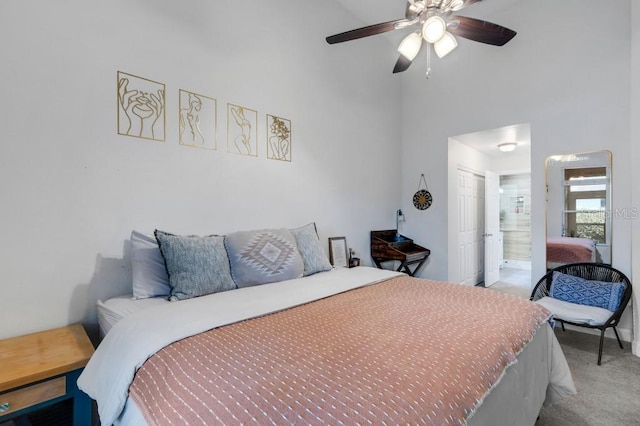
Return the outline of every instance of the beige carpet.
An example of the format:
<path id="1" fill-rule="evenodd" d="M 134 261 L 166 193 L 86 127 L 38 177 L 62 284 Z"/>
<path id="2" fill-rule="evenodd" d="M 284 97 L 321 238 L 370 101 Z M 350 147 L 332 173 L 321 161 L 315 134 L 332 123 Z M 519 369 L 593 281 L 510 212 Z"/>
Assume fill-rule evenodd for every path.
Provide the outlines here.
<path id="1" fill-rule="evenodd" d="M 536 426 L 640 426 L 640 358 L 631 354 L 629 342 L 623 342 L 625 349 L 620 349 L 616 340 L 606 338 L 603 351 L 602 366 L 597 366 L 597 359 L 599 336 L 568 330 L 564 332 L 560 329 L 555 330 L 570 368 L 578 392 L 575 396 L 549 408 L 543 408 Z"/>

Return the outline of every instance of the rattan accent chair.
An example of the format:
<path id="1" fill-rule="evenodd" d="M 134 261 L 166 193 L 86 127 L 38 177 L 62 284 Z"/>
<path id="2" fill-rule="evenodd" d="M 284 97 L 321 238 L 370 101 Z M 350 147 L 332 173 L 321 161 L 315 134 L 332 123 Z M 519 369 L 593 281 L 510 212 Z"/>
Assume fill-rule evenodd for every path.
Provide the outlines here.
<path id="1" fill-rule="evenodd" d="M 554 320 L 561 323 L 564 332 L 564 323 L 600 330 L 601 333 L 597 364 L 601 366 L 601 362 L 604 340 L 604 336 L 606 328 L 612 328 L 618 341 L 620 348 L 624 348 L 616 329 L 622 314 L 629 302 L 632 292 L 632 284 L 626 275 L 618 270 L 607 264 L 597 263 L 574 263 L 560 266 L 550 270 L 538 281 L 532 292 L 530 299 L 532 301 L 536 301 L 546 296 L 550 296 L 553 274 L 556 271 L 561 273 L 578 277 L 592 281 L 600 281 L 618 283 L 623 283 L 624 286 L 619 307 L 615 310 L 609 318 L 602 323 L 597 325 L 593 325 L 581 322 L 572 322 L 554 315 Z"/>

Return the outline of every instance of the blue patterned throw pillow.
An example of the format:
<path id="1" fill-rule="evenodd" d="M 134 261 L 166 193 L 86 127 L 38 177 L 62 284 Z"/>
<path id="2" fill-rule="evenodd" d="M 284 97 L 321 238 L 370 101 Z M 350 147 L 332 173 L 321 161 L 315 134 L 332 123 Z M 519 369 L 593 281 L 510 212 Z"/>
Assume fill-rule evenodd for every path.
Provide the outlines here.
<path id="1" fill-rule="evenodd" d="M 332 270 L 332 266 L 320 243 L 318 236 L 316 227 L 314 221 L 304 226 L 290 230 L 296 241 L 298 250 L 302 258 L 304 265 L 304 276 L 308 276 L 320 272 Z"/>
<path id="2" fill-rule="evenodd" d="M 223 236 L 179 236 L 156 230 L 155 235 L 165 262 L 171 288 L 170 301 L 182 300 L 237 288 L 231 277 L 229 262 L 225 248 Z"/>
<path id="3" fill-rule="evenodd" d="M 556 299 L 572 303 L 603 308 L 612 311 L 618 310 L 624 289 L 624 284 L 620 282 L 608 282 L 587 280 L 583 278 L 565 274 L 554 271 L 550 291 L 550 296 Z"/>
<path id="4" fill-rule="evenodd" d="M 225 237 L 225 244 L 230 261 L 232 277 L 238 287 L 245 287 L 298 278 L 303 276 L 304 265 L 301 257 L 297 249 L 296 241 L 290 231 L 286 229 L 268 229 L 266 230 L 242 231 L 229 234 Z"/>

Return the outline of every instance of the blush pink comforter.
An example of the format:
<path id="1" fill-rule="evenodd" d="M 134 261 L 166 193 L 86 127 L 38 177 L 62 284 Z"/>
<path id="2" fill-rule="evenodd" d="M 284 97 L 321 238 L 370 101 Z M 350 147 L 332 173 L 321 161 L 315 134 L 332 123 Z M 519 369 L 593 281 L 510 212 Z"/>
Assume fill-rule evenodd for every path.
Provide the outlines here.
<path id="1" fill-rule="evenodd" d="M 149 424 L 322 424 L 390 423 L 395 424 L 464 424 L 514 359 L 550 315 L 545 309 L 527 300 L 485 289 L 424 280 L 403 276 L 258 318 L 220 327 L 173 343 L 150 357 L 138 371 L 130 388 L 130 395 Z"/>
<path id="2" fill-rule="evenodd" d="M 547 242 L 547 261 L 552 262 L 564 263 L 587 262 L 594 262 L 594 256 L 595 244 L 591 239 L 571 237 L 548 237 Z"/>

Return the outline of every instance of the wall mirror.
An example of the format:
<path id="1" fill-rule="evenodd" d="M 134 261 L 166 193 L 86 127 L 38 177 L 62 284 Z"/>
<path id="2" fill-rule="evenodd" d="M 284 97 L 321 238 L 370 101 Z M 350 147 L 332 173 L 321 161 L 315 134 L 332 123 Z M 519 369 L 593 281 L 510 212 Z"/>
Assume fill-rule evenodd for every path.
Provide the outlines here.
<path id="1" fill-rule="evenodd" d="M 547 240 L 546 253 L 547 270 L 567 263 L 586 262 L 600 262 L 610 264 L 612 259 L 611 222 L 611 189 L 612 155 L 610 151 L 556 155 L 549 156 L 546 160 L 546 178 L 547 194 L 546 227 Z"/>

